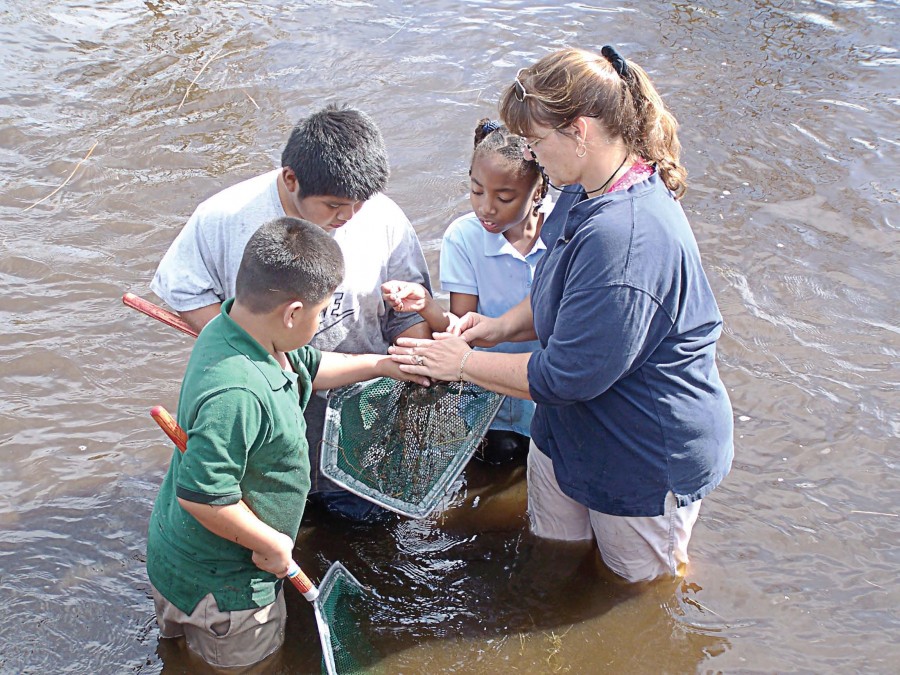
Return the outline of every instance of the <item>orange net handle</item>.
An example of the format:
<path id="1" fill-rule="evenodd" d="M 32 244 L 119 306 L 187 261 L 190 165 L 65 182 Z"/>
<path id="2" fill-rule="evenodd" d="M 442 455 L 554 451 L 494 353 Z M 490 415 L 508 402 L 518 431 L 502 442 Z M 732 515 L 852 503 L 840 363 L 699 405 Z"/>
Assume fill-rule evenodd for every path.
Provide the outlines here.
<path id="1" fill-rule="evenodd" d="M 177 422 L 163 406 L 154 406 L 150 413 L 153 418 L 183 454 L 187 448 L 187 435 Z M 308 601 L 313 602 L 318 596 L 320 592 L 295 561 L 291 561 L 291 565 L 286 576 Z M 245 503 L 241 501 L 242 505 L 249 510 Z"/>
<path id="2" fill-rule="evenodd" d="M 122 296 L 123 303 L 127 306 L 137 310 L 152 318 L 156 319 L 163 323 L 183 332 L 193 337 L 197 337 L 198 333 L 189 324 L 176 314 L 140 297 L 128 292 Z"/>

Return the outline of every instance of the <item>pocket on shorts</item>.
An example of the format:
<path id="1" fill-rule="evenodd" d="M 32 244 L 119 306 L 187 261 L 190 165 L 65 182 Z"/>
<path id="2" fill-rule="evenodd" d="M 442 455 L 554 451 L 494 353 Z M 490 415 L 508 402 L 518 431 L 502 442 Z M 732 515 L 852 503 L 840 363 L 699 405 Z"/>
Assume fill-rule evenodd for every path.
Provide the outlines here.
<path id="1" fill-rule="evenodd" d="M 226 637 L 231 629 L 232 625 L 230 613 L 228 616 L 210 623 L 208 627 L 210 631 L 215 637 L 222 638 Z"/>
<path id="2" fill-rule="evenodd" d="M 207 631 L 215 638 L 224 638 L 230 633 L 234 626 L 233 613 L 219 609 L 215 597 L 210 594 L 205 609 L 206 614 L 204 623 Z"/>
<path id="3" fill-rule="evenodd" d="M 231 637 L 248 629 L 252 630 L 266 624 L 270 619 L 275 603 L 258 608 L 245 610 L 237 610 L 226 612 L 219 612 L 222 616 L 215 616 L 208 626 L 211 633 L 217 638 Z"/>

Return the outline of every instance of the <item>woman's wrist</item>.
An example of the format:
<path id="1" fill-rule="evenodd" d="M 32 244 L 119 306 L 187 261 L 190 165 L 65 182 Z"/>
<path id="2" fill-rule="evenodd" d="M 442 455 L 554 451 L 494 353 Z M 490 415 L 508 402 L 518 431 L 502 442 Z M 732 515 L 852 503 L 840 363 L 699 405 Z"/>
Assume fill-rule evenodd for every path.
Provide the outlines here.
<path id="1" fill-rule="evenodd" d="M 465 375 L 464 370 L 468 359 L 474 350 L 470 348 L 466 351 L 461 360 L 458 371 L 457 380 L 458 381 L 463 383 Z"/>

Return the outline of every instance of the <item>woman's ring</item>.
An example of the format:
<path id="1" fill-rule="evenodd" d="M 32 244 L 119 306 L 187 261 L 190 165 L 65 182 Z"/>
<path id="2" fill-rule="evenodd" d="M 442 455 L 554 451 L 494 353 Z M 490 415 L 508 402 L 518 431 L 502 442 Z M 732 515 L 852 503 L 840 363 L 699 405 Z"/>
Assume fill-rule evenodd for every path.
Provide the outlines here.
<path id="1" fill-rule="evenodd" d="M 424 359 L 421 355 L 417 355 L 414 357 L 415 363 L 416 365 L 421 366 L 424 364 Z"/>

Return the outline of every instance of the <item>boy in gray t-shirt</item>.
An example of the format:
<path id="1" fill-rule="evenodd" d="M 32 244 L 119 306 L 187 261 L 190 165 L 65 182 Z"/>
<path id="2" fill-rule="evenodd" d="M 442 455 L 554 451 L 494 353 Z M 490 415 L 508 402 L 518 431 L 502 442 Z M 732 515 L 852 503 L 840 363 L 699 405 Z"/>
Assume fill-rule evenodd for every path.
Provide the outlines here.
<path id="1" fill-rule="evenodd" d="M 282 155 L 282 167 L 224 189 L 200 204 L 162 259 L 150 288 L 198 331 L 219 312 L 221 302 L 234 295 L 236 275 L 246 243 L 259 226 L 268 221 L 285 215 L 309 220 L 333 235 L 344 255 L 346 274 L 324 313 L 319 331 L 309 343 L 320 350 L 348 353 L 383 353 L 399 337 L 431 337 L 427 326 L 416 313 L 397 313 L 383 302 L 380 285 L 391 279 L 416 281 L 431 289 L 427 266 L 418 238 L 402 210 L 383 193 L 389 174 L 385 144 L 375 123 L 365 113 L 351 108 L 330 106 L 303 119 L 295 126 Z M 355 520 L 369 520 L 384 510 L 347 492 L 324 477 L 319 470 L 319 455 L 326 405 L 324 397 L 314 395 L 305 412 L 311 463 L 311 499 L 320 501 L 326 509 Z"/>

